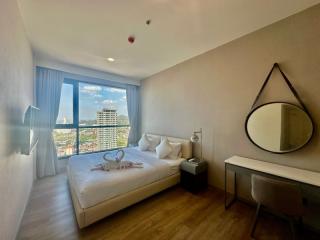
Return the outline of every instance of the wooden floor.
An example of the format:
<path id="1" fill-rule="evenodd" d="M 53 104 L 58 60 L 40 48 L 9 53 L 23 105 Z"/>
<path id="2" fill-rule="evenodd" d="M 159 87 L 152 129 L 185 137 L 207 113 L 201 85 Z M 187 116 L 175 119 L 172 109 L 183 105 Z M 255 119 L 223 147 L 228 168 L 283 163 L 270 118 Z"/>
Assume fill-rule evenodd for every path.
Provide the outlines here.
<path id="1" fill-rule="evenodd" d="M 228 210 L 224 210 L 224 194 L 219 190 L 207 190 L 196 195 L 191 194 L 178 186 L 167 190 L 102 220 L 82 230 L 78 229 L 75 218 L 65 173 L 54 177 L 47 178 L 36 182 L 22 222 L 18 239 L 62 239 L 66 240 L 79 239 L 128 239 L 132 240 L 155 239 L 219 239 L 223 240 L 250 239 L 249 231 L 254 212 L 253 208 L 241 202 L 237 202 Z M 256 239 L 290 239 L 289 227 L 286 222 L 267 214 L 263 214 L 260 219 L 256 231 Z M 301 239 L 320 239 L 310 233 L 303 233 L 309 235 Z"/>

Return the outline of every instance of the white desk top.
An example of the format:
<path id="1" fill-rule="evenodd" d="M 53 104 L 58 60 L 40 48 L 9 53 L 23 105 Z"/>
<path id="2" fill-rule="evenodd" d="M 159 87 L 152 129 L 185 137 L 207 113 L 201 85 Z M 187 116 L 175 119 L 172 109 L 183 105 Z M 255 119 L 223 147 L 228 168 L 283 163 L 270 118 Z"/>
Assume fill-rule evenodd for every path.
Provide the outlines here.
<path id="1" fill-rule="evenodd" d="M 224 161 L 226 163 L 231 164 L 237 166 L 273 175 L 289 179 L 304 183 L 310 184 L 315 186 L 320 187 L 320 173 L 301 169 L 268 162 L 246 158 L 238 156 L 234 156 Z"/>

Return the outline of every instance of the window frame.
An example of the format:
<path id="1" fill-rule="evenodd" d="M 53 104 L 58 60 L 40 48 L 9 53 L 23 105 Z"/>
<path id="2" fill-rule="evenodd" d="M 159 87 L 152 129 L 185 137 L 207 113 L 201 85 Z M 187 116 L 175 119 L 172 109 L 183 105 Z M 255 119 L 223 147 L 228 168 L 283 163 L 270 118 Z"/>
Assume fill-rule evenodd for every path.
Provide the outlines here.
<path id="1" fill-rule="evenodd" d="M 107 150 L 111 150 L 120 149 L 121 147 L 96 151 L 88 152 L 84 153 L 80 153 L 80 129 L 93 128 L 107 128 L 114 127 L 112 128 L 130 127 L 130 124 L 124 125 L 96 125 L 80 126 L 79 123 L 79 83 L 83 83 L 88 84 L 95 85 L 103 87 L 115 88 L 122 89 L 126 91 L 126 89 L 121 87 L 115 87 L 107 85 L 100 84 L 83 81 L 76 80 L 67 78 L 65 78 L 63 82 L 63 84 L 69 84 L 73 86 L 73 119 L 73 123 L 71 124 L 55 124 L 55 128 L 53 129 L 75 129 L 76 131 L 76 153 L 69 155 L 58 157 L 58 159 L 65 159 L 75 155 L 79 155 L 91 153 L 95 153 L 102 152 Z"/>

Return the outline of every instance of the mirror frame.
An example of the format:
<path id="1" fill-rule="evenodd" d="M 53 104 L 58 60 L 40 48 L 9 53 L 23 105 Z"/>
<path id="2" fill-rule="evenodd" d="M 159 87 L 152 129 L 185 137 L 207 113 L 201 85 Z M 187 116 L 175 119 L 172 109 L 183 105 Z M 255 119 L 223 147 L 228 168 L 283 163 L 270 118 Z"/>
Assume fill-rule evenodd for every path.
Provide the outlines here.
<path id="1" fill-rule="evenodd" d="M 304 147 L 310 142 L 314 135 L 315 127 L 313 120 L 310 114 L 303 108 L 295 104 L 287 102 L 279 101 L 275 101 L 273 102 L 269 102 L 258 106 L 250 110 L 250 111 L 246 118 L 245 124 L 245 128 L 246 134 L 249 139 L 254 145 L 263 150 L 271 153 L 280 154 L 290 153 L 299 150 Z M 248 123 L 249 119 L 254 112 L 260 108 L 267 105 L 274 104 L 276 103 L 281 103 L 290 105 L 296 107 L 304 112 L 309 118 L 311 122 L 312 128 L 312 132 L 308 140 L 304 144 L 299 147 L 292 150 L 281 152 L 277 152 L 266 149 L 254 142 L 252 138 L 250 136 L 248 132 Z"/>

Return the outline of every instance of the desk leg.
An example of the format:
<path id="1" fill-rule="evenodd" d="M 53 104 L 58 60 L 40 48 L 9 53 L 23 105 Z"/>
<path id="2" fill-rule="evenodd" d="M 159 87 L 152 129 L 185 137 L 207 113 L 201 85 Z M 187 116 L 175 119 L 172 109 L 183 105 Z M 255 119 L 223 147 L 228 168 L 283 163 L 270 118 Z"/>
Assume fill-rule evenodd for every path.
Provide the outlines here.
<path id="1" fill-rule="evenodd" d="M 237 199 L 237 175 L 235 171 L 234 173 L 234 194 L 232 199 L 228 202 L 228 198 L 227 185 L 227 164 L 225 164 L 225 209 L 228 209 Z"/>
<path id="2" fill-rule="evenodd" d="M 227 209 L 227 164 L 225 164 L 225 182 L 224 186 L 225 185 L 224 192 L 224 196 L 225 200 L 224 198 L 225 205 L 225 209 Z"/>

